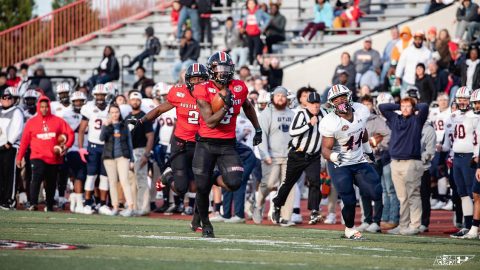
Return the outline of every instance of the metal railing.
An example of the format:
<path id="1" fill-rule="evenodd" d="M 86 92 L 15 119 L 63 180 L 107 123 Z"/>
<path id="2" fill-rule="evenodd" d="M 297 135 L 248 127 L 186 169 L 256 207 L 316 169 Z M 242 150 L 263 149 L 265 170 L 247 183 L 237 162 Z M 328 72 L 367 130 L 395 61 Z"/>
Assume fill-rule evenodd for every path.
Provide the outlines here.
<path id="1" fill-rule="evenodd" d="M 99 30 L 111 31 L 121 26 L 121 22 L 128 18 L 141 18 L 148 15 L 153 8 L 165 4 L 168 0 L 80 0 L 55 10 L 48 14 L 36 18 L 1 32 L 0 33 L 0 66 L 5 66 L 18 63 L 37 55 L 44 53 L 51 55 L 63 50 L 66 44 L 73 41 L 77 41 L 87 40 L 94 37 L 93 33 Z"/>

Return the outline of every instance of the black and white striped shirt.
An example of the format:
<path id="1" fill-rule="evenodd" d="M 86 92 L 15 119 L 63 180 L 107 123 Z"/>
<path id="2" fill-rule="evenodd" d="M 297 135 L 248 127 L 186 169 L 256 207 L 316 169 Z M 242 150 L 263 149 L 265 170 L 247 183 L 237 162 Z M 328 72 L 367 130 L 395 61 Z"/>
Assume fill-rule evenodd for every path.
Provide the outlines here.
<path id="1" fill-rule="evenodd" d="M 320 110 L 319 118 L 317 124 L 313 125 L 310 124 L 310 120 L 313 115 L 309 111 L 305 109 L 300 109 L 296 114 L 292 123 L 290 127 L 289 132 L 292 138 L 290 145 L 295 151 L 299 152 L 303 152 L 307 154 L 315 154 L 319 152 L 321 147 L 321 136 L 319 128 L 320 121 L 325 113 L 324 111 Z"/>

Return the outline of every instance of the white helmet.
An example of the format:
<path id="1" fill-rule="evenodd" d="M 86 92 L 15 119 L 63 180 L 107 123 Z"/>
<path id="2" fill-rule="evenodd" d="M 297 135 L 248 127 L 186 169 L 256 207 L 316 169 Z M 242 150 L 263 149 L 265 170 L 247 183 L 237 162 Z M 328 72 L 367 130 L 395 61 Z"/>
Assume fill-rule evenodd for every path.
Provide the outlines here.
<path id="1" fill-rule="evenodd" d="M 11 87 L 8 87 L 4 90 L 3 95 L 9 95 L 13 97 L 17 97 L 19 96 L 18 93 L 18 89 L 15 87 L 9 86 Z"/>
<path id="2" fill-rule="evenodd" d="M 69 83 L 65 82 L 61 83 L 56 86 L 56 91 L 57 95 L 61 93 L 69 93 L 73 90 L 72 89 Z"/>
<path id="3" fill-rule="evenodd" d="M 73 92 L 70 96 L 71 103 L 72 102 L 76 100 L 87 100 L 87 98 L 85 94 L 81 91 L 77 91 Z"/>
<path id="4" fill-rule="evenodd" d="M 109 94 L 114 95 L 118 92 L 118 88 L 116 84 L 112 82 L 109 82 L 104 84 L 104 87 L 108 93 Z"/>
<path id="5" fill-rule="evenodd" d="M 264 90 L 260 90 L 259 93 L 258 100 L 257 98 L 257 103 L 269 103 L 271 101 L 271 97 L 270 93 Z"/>
<path id="6" fill-rule="evenodd" d="M 99 94 L 108 95 L 109 93 L 104 84 L 98 84 L 93 88 L 92 95 L 94 96 Z"/>
<path id="7" fill-rule="evenodd" d="M 455 95 L 455 98 L 466 98 L 470 99 L 472 92 L 473 91 L 469 88 L 465 86 L 463 86 L 458 89 Z"/>
<path id="8" fill-rule="evenodd" d="M 390 93 L 384 92 L 381 93 L 380 92 L 376 99 L 377 103 L 377 105 L 388 103 L 393 103 L 395 102 L 393 97 Z"/>
<path id="9" fill-rule="evenodd" d="M 40 93 L 33 89 L 30 89 L 26 91 L 23 96 L 24 99 L 29 98 L 33 98 L 38 99 L 40 97 Z"/>
<path id="10" fill-rule="evenodd" d="M 341 113 L 346 113 L 348 109 L 348 108 L 352 106 L 352 97 L 350 89 L 349 89 L 345 86 L 340 84 L 336 84 L 331 87 L 328 92 L 328 95 L 327 99 L 329 104 L 334 108 L 336 112 Z M 347 102 L 343 108 L 343 106 L 339 108 L 333 104 L 333 99 L 344 95 L 348 96 L 347 97 Z"/>
<path id="11" fill-rule="evenodd" d="M 169 85 L 163 82 L 160 82 L 154 85 L 152 93 L 155 98 L 157 98 L 163 95 L 167 95 L 170 89 L 171 89 L 171 85 Z"/>

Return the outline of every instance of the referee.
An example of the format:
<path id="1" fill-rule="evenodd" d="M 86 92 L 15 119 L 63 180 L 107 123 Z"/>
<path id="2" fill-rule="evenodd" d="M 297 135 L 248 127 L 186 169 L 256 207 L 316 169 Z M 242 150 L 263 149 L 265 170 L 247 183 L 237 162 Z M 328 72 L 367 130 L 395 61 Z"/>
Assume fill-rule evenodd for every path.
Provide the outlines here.
<path id="1" fill-rule="evenodd" d="M 277 195 L 273 200 L 274 206 L 274 211 L 272 217 L 272 223 L 280 224 L 280 209 L 285 203 L 291 189 L 298 180 L 304 171 L 308 182 L 309 189 L 308 204 L 308 208 L 311 212 L 309 224 L 316 224 L 321 218 L 319 213 L 320 195 L 320 160 L 321 136 L 319 128 L 319 124 L 323 114 L 320 109 L 320 96 L 317 92 L 313 92 L 308 95 L 306 108 L 299 110 L 296 114 L 289 130 L 292 140 L 289 145 L 290 149 L 288 155 L 286 177 L 279 189 Z"/>

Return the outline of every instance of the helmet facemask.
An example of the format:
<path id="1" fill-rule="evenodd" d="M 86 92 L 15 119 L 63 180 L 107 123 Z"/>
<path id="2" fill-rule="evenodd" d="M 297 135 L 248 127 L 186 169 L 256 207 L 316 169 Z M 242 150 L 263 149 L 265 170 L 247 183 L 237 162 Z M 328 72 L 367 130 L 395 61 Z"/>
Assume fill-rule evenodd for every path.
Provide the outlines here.
<path id="1" fill-rule="evenodd" d="M 351 96 L 350 94 L 341 94 L 330 99 L 329 102 L 331 106 L 335 108 L 335 112 L 339 114 L 347 114 L 352 107 L 352 103 Z M 347 99 L 339 103 L 335 104 L 334 100 L 345 95 L 346 98 Z"/>
<path id="2" fill-rule="evenodd" d="M 212 80 L 216 82 L 221 85 L 228 85 L 233 78 L 234 74 L 234 67 L 229 65 L 215 65 L 210 69 L 211 73 L 210 75 Z"/>
<path id="3" fill-rule="evenodd" d="M 99 109 L 103 110 L 105 109 L 107 105 L 106 100 L 106 94 L 96 94 L 95 97 L 95 104 Z"/>
<path id="4" fill-rule="evenodd" d="M 69 93 L 67 92 L 61 92 L 63 93 L 59 93 L 58 96 L 59 100 L 62 105 L 67 106 L 70 104 Z"/>
<path id="5" fill-rule="evenodd" d="M 463 112 L 467 112 L 470 108 L 470 102 L 469 98 L 456 98 L 456 102 L 458 106 L 458 109 Z"/>

